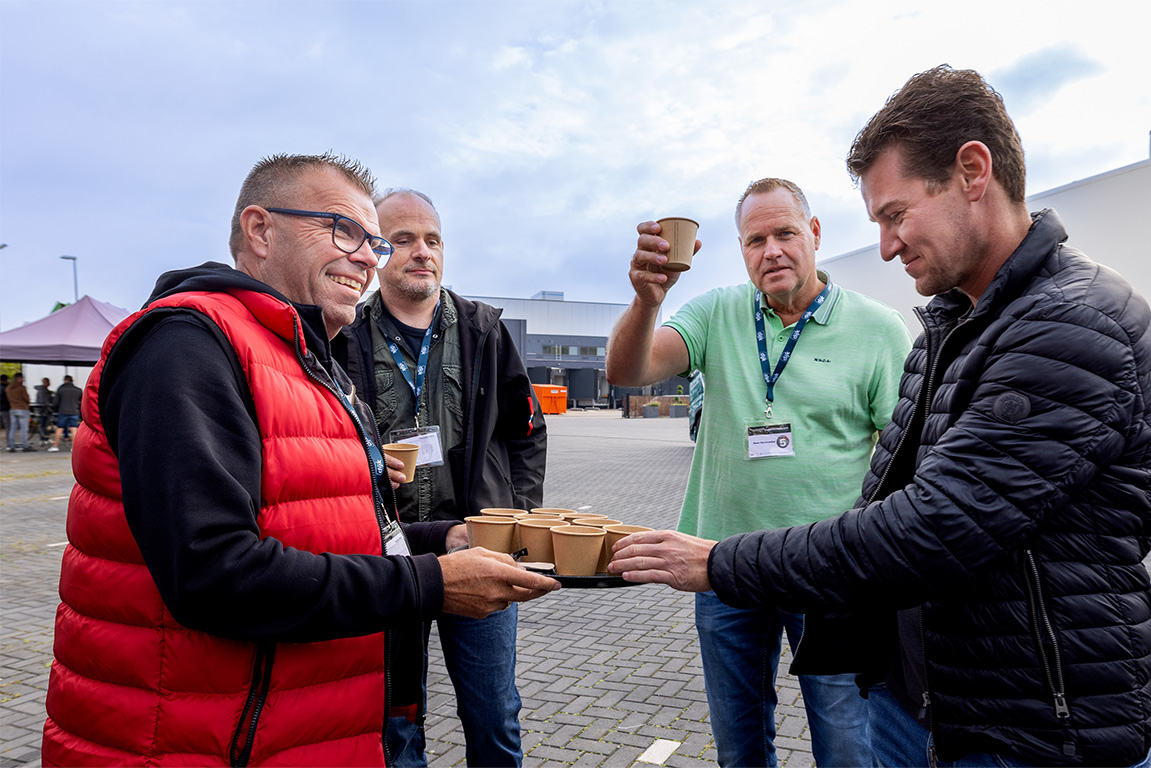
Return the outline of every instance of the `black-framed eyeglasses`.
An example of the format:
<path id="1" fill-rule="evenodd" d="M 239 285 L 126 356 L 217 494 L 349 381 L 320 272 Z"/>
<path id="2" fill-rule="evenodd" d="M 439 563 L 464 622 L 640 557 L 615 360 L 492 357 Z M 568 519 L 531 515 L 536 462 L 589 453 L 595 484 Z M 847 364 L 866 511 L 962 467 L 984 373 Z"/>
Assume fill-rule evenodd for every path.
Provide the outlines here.
<path id="1" fill-rule="evenodd" d="M 279 208 L 265 208 L 270 212 L 294 216 L 324 218 L 332 220 L 332 240 L 334 245 L 345 253 L 353 254 L 367 241 L 372 252 L 382 259 L 390 258 L 395 248 L 389 241 L 382 237 L 370 235 L 365 228 L 353 219 L 335 213 Z"/>

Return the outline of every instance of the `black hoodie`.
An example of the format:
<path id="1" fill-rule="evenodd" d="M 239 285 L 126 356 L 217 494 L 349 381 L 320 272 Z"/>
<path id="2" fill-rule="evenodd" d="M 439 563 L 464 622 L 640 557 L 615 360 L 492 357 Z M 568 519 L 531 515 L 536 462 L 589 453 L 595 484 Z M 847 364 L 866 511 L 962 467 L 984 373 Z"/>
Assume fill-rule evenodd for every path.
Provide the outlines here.
<path id="1" fill-rule="evenodd" d="M 317 554 L 286 548 L 274 538 L 260 538 L 256 520 L 260 501 L 261 441 L 248 384 L 237 357 L 222 331 L 202 313 L 187 309 L 159 309 L 135 324 L 112 349 L 100 382 L 99 405 L 110 445 L 119 460 L 126 519 L 168 609 L 185 626 L 225 637 L 250 641 L 308 642 L 367 634 L 440 615 L 443 601 L 442 577 L 435 554 L 442 553 L 449 523 L 405 526 L 415 557 Z M 148 302 L 176 293 L 241 288 L 261 292 L 292 303 L 265 284 L 226 265 L 209 262 L 198 267 L 162 274 Z M 303 323 L 309 361 L 350 392 L 346 375 L 332 361 L 321 310 L 318 306 L 293 304 Z M 391 500 L 390 487 L 384 484 L 383 498 Z"/>

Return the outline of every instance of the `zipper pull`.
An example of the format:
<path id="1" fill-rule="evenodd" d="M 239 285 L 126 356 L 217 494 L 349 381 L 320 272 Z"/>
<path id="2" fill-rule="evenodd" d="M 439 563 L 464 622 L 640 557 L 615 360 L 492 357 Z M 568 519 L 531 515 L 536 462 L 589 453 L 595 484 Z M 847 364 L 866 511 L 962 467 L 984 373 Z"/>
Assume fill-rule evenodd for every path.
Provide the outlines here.
<path id="1" fill-rule="evenodd" d="M 1070 711 L 1063 693 L 1056 693 L 1054 696 L 1056 716 L 1062 719 L 1068 719 L 1070 716 Z"/>
<path id="2" fill-rule="evenodd" d="M 925 690 L 922 695 L 922 707 L 917 718 L 921 721 L 925 720 L 927 715 L 927 711 L 930 705 L 929 693 Z"/>
<path id="3" fill-rule="evenodd" d="M 933 740 L 928 746 L 928 750 L 929 764 L 930 768 L 938 768 L 938 762 L 936 748 Z"/>

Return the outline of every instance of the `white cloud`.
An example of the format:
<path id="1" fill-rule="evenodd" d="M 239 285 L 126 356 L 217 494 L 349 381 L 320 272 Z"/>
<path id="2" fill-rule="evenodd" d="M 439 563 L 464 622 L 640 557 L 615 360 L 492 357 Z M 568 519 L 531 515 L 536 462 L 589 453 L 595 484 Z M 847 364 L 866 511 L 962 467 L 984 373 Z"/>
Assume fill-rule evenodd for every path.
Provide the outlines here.
<path id="1" fill-rule="evenodd" d="M 856 131 L 911 74 L 942 62 L 1000 76 L 1027 151 L 1032 192 L 1147 158 L 1149 45 L 1128 4 L 1052 0 L 1042 5 L 986 0 L 893 11 L 862 1 L 693 2 L 341 2 L 318 7 L 309 2 L 79 2 L 0 1 L 0 166 L 5 182 L 0 200 L 3 283 L 36 286 L 15 296 L 6 289 L 0 329 L 43 315 L 55 300 L 70 298 L 70 274 L 58 254 L 78 254 L 82 292 L 131 308 L 143 301 L 160 270 L 226 258 L 227 223 L 240 181 L 255 160 L 272 152 L 340 151 L 366 161 L 383 185 L 420 187 L 441 207 L 448 246 L 447 280 L 464 293 L 525 296 L 547 287 L 575 299 L 625 301 L 629 292 L 625 270 L 637 221 L 674 213 L 699 219 L 705 250 L 667 308 L 699 290 L 743 278 L 731 213 L 747 182 L 769 174 L 800 182 L 824 224 L 825 257 L 867 245 L 875 238 L 842 163 Z"/>

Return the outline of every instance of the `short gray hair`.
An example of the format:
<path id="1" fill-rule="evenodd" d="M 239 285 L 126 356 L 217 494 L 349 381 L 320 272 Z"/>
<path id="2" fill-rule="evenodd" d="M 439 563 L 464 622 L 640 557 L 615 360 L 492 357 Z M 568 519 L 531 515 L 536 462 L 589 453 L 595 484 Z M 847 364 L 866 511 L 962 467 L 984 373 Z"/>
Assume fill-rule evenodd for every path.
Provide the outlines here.
<path id="1" fill-rule="evenodd" d="M 766 194 L 781 188 L 787 190 L 799 204 L 806 219 L 810 220 L 812 215 L 809 205 L 803 192 L 799 186 L 792 182 L 781 178 L 767 177 L 751 183 L 740 197 L 735 210 L 735 222 L 737 226 L 737 231 L 740 231 L 740 221 L 743 205 L 747 197 L 754 194 Z"/>
<path id="2" fill-rule="evenodd" d="M 415 189 L 399 187 L 386 188 L 383 193 L 373 198 L 373 207 L 377 207 L 383 202 L 391 197 L 405 194 L 417 197 L 427 202 L 432 209 L 438 213 L 434 204 L 429 196 Z"/>
<path id="3" fill-rule="evenodd" d="M 261 159 L 251 170 L 242 185 L 232 220 L 229 244 L 234 259 L 238 254 L 242 243 L 241 214 L 249 206 L 276 207 L 288 201 L 282 199 L 292 184 L 296 182 L 304 173 L 323 168 L 334 168 L 370 198 L 376 194 L 375 180 L 368 169 L 359 162 L 341 155 L 335 155 L 330 151 L 320 155 L 303 155 L 275 154 Z"/>

